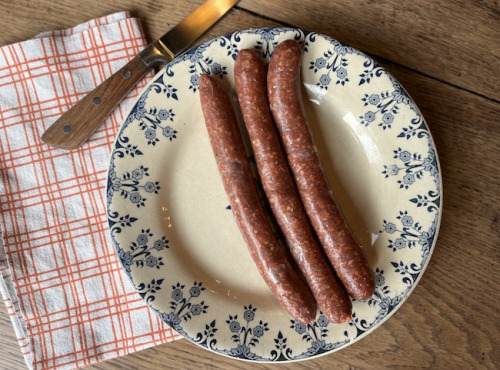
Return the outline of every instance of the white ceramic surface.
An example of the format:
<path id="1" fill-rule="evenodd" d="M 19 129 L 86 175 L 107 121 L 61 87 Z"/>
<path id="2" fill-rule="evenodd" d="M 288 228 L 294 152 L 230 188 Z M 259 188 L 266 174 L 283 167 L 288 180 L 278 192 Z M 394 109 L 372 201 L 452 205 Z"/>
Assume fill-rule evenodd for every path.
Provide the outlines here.
<path id="1" fill-rule="evenodd" d="M 399 83 L 377 63 L 359 51 L 328 37 L 295 29 L 249 29 L 213 39 L 179 57 L 154 77 L 139 97 L 117 136 L 111 159 L 108 180 L 108 218 L 113 241 L 123 266 L 140 295 L 163 320 L 191 341 L 220 354 L 246 360 L 280 362 L 308 359 L 343 348 L 369 333 L 399 308 L 422 277 L 435 245 L 441 214 L 441 178 L 436 151 L 429 131 L 418 109 Z M 376 292 L 369 301 L 353 301 L 353 321 L 343 324 L 330 324 L 319 311 L 315 324 L 305 325 L 295 321 L 283 311 L 259 275 L 237 228 L 213 157 L 199 103 L 198 82 L 200 73 L 210 73 L 220 79 L 237 106 L 232 67 L 239 49 L 255 48 L 268 60 L 275 46 L 284 39 L 295 39 L 304 46 L 302 73 L 304 102 L 312 131 L 325 170 L 344 215 L 363 246 L 376 275 Z"/>

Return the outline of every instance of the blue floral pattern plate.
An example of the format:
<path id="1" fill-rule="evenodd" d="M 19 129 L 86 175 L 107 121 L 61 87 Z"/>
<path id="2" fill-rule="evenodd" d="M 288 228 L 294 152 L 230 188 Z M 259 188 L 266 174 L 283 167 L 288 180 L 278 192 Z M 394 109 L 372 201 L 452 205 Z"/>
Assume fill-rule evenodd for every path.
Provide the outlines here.
<path id="1" fill-rule="evenodd" d="M 110 161 L 107 189 L 109 227 L 116 250 L 124 269 L 141 297 L 161 319 L 189 340 L 211 351 L 237 359 L 261 362 L 284 362 L 314 358 L 344 348 L 371 332 L 391 316 L 406 300 L 422 276 L 435 246 L 441 215 L 441 177 L 437 155 L 429 130 L 419 110 L 403 88 L 383 67 L 362 52 L 326 36 L 289 28 L 268 28 L 240 31 L 210 40 L 177 58 L 155 76 L 138 98 L 118 133 Z M 343 213 L 363 247 L 376 275 L 376 292 L 368 301 L 353 301 L 352 321 L 344 324 L 332 324 L 318 311 L 316 321 L 308 325 L 295 321 L 283 311 L 259 275 L 235 223 L 212 153 L 202 115 L 198 91 L 199 75 L 207 72 L 220 80 L 238 109 L 234 85 L 233 66 L 238 50 L 254 47 L 268 61 L 276 45 L 286 39 L 294 39 L 303 46 L 302 82 L 304 105 L 324 168 Z"/>

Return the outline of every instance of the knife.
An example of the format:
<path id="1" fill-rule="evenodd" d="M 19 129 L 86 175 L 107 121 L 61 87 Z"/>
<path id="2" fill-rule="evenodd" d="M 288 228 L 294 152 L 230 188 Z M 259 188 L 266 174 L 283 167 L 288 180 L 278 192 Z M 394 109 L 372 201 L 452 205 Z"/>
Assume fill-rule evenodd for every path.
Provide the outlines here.
<path id="1" fill-rule="evenodd" d="M 123 98 L 150 69 L 167 64 L 184 51 L 239 1 L 237 0 L 207 0 L 192 13 L 161 37 L 150 44 L 128 63 L 78 102 L 49 127 L 44 133 L 41 138 L 43 142 L 55 147 L 68 150 L 76 149 L 83 144 Z"/>

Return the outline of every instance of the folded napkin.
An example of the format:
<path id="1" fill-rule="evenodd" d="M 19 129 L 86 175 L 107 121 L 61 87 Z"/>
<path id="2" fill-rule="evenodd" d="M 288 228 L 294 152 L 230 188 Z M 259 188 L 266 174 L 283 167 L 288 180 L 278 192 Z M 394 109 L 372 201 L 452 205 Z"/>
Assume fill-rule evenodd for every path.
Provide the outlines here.
<path id="1" fill-rule="evenodd" d="M 0 223 L 2 235 L 0 242 L 0 288 L 28 367 L 35 369 L 58 369 L 79 367 L 126 354 L 179 338 L 177 334 L 154 315 L 136 293 L 121 268 L 108 232 L 105 186 L 110 152 L 117 130 L 134 99 L 147 82 L 147 78 L 132 91 L 82 147 L 70 152 L 47 146 L 39 139 L 44 131 L 73 104 L 136 55 L 147 44 L 139 22 L 124 11 L 82 24 L 70 29 L 44 33 L 33 39 L 0 48 Z"/>

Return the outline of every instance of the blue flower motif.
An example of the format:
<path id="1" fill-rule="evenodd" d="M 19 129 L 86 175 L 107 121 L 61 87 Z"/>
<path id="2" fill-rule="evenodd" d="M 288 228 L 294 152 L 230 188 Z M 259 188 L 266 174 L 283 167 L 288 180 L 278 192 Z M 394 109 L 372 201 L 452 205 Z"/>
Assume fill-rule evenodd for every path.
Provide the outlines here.
<path id="1" fill-rule="evenodd" d="M 411 226 L 413 223 L 413 218 L 410 216 L 406 215 L 402 217 L 401 221 L 404 226 Z"/>
<path id="2" fill-rule="evenodd" d="M 316 59 L 315 64 L 314 64 L 316 68 L 321 69 L 325 67 L 326 65 L 326 60 L 324 58 L 320 57 Z"/>
<path id="3" fill-rule="evenodd" d="M 325 327 L 329 324 L 329 320 L 323 315 L 322 315 L 318 318 L 317 323 L 320 327 Z"/>
<path id="4" fill-rule="evenodd" d="M 233 320 L 229 325 L 229 328 L 231 332 L 236 333 L 240 330 L 241 327 L 238 321 Z"/>
<path id="5" fill-rule="evenodd" d="M 298 322 L 295 325 L 295 330 L 298 334 L 302 334 L 306 332 L 307 328 L 307 326 L 305 324 Z"/>
<path id="6" fill-rule="evenodd" d="M 177 288 L 173 290 L 172 295 L 172 299 L 175 299 L 173 300 L 178 301 L 182 299 L 183 295 L 183 293 L 181 289 L 179 288 Z"/>
<path id="7" fill-rule="evenodd" d="M 397 249 L 401 249 L 405 248 L 407 243 L 405 239 L 403 238 L 397 238 L 394 243 L 394 244 Z"/>
<path id="8" fill-rule="evenodd" d="M 170 116 L 171 110 L 170 111 L 166 109 L 161 109 L 158 113 L 158 118 L 161 120 L 166 120 L 171 117 Z"/>
<path id="9" fill-rule="evenodd" d="M 146 245 L 148 242 L 148 235 L 143 233 L 144 234 L 139 234 L 137 238 L 137 243 L 140 245 Z"/>
<path id="10" fill-rule="evenodd" d="M 154 249 L 159 250 L 157 251 L 163 250 L 166 246 L 166 242 L 164 240 L 160 239 L 154 242 Z"/>
<path id="11" fill-rule="evenodd" d="M 399 159 L 404 162 L 407 162 L 411 160 L 411 156 L 410 152 L 406 151 L 402 151 L 399 155 Z"/>
<path id="12" fill-rule="evenodd" d="M 156 130 L 152 129 L 154 128 L 149 128 L 145 131 L 145 135 L 146 139 L 150 140 L 154 140 L 156 137 Z"/>
<path id="13" fill-rule="evenodd" d="M 200 315 L 201 311 L 202 313 L 202 308 L 200 304 L 195 304 L 193 305 L 192 305 L 190 310 L 193 315 Z"/>
<path id="14" fill-rule="evenodd" d="M 213 74 L 217 74 L 221 73 L 222 69 L 221 65 L 218 63 L 213 63 L 211 67 L 211 71 Z"/>
<path id="15" fill-rule="evenodd" d="M 142 169 L 138 168 L 140 169 L 136 169 L 132 171 L 132 177 L 137 180 L 140 180 L 143 176 L 144 173 Z"/>
<path id="16" fill-rule="evenodd" d="M 260 325 L 256 326 L 253 330 L 253 333 L 255 337 L 261 337 L 264 333 L 264 328 L 261 326 Z"/>
<path id="17" fill-rule="evenodd" d="M 331 78 L 328 75 L 324 74 L 320 77 L 319 82 L 320 84 L 324 86 L 330 85 L 328 84 L 331 82 Z"/>
<path id="18" fill-rule="evenodd" d="M 193 297 L 197 297 L 201 294 L 201 290 L 198 286 L 194 286 L 192 287 L 191 287 L 190 291 L 190 295 Z"/>
<path id="19" fill-rule="evenodd" d="M 175 138 L 176 138 L 177 131 L 171 127 L 169 126 L 163 127 L 162 134 L 166 137 L 171 141 Z"/>
<path id="20" fill-rule="evenodd" d="M 147 257 L 145 263 L 146 261 L 146 265 L 150 267 L 154 267 L 157 266 L 158 260 L 157 258 L 151 255 Z"/>
<path id="21" fill-rule="evenodd" d="M 375 277 L 375 282 L 376 286 L 383 286 L 385 283 L 385 277 L 380 274 L 377 274 Z"/>
<path id="22" fill-rule="evenodd" d="M 336 72 L 338 78 L 342 80 L 346 78 L 348 74 L 346 69 L 342 67 L 340 67 Z"/>
<path id="23" fill-rule="evenodd" d="M 415 181 L 415 175 L 411 173 L 407 174 L 403 177 L 403 183 L 407 185 L 410 185 L 414 183 Z"/>
<path id="24" fill-rule="evenodd" d="M 399 168 L 397 165 L 392 165 L 388 167 L 388 171 L 386 172 L 390 173 L 388 174 L 394 176 L 398 174 L 400 169 Z"/>
<path id="25" fill-rule="evenodd" d="M 130 201 L 133 203 L 140 203 L 142 199 L 142 196 L 137 192 L 132 192 L 130 195 Z"/>
<path id="26" fill-rule="evenodd" d="M 254 320 L 255 314 L 253 310 L 251 309 L 249 309 L 244 312 L 244 319 L 248 322 Z"/>
<path id="27" fill-rule="evenodd" d="M 382 120 L 385 124 L 389 124 L 393 122 L 394 119 L 394 115 L 392 113 L 388 112 L 383 115 Z"/>
<path id="28" fill-rule="evenodd" d="M 373 94 L 368 97 L 369 104 L 373 105 L 377 105 L 380 101 L 380 96 L 377 94 Z"/>
<path id="29" fill-rule="evenodd" d="M 145 191 L 149 193 L 151 193 L 157 191 L 157 187 L 155 183 L 151 182 L 147 182 L 144 187 Z"/>
<path id="30" fill-rule="evenodd" d="M 384 228 L 387 233 L 392 234 L 397 230 L 397 229 L 395 224 L 390 222 L 390 223 L 385 224 L 385 226 Z"/>
<path id="31" fill-rule="evenodd" d="M 375 113 L 371 111 L 367 111 L 369 112 L 366 112 L 364 116 L 364 120 L 369 123 L 374 121 L 375 119 Z"/>
<path id="32" fill-rule="evenodd" d="M 191 76 L 190 81 L 193 86 L 199 86 L 200 76 L 197 74 L 195 74 Z"/>

